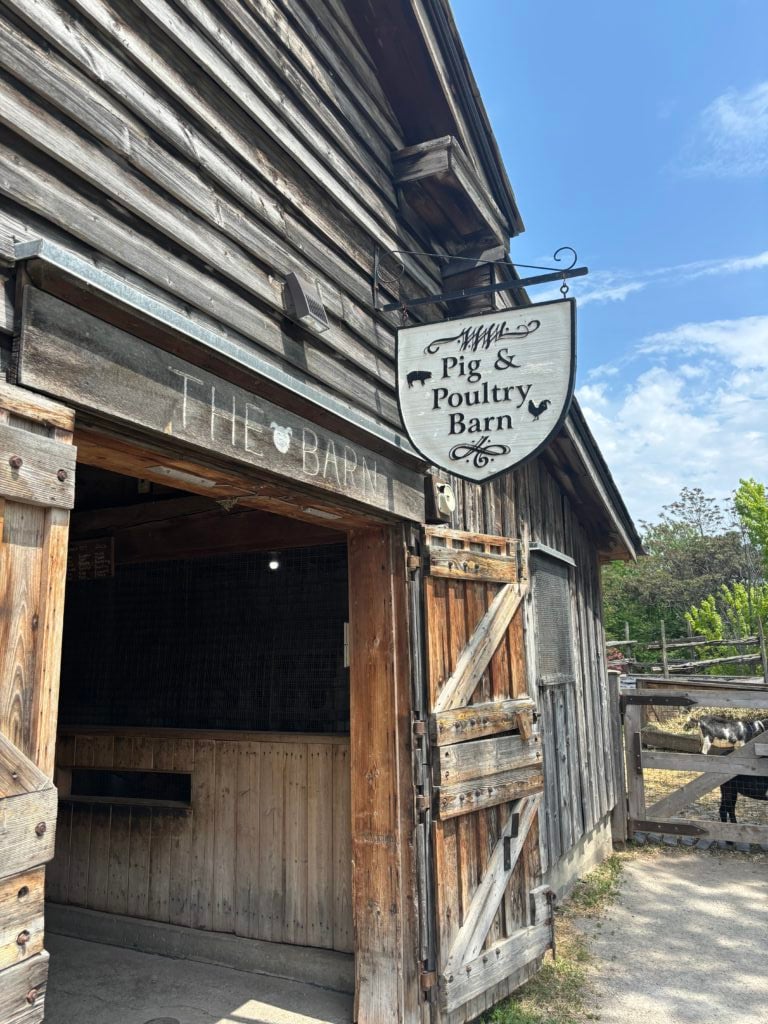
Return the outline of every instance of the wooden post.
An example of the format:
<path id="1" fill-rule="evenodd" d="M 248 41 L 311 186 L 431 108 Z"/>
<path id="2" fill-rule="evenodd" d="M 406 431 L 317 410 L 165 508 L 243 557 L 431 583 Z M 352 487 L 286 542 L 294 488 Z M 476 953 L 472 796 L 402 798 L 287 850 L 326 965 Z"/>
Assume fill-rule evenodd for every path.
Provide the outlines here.
<path id="1" fill-rule="evenodd" d="M 352 786 L 353 917 L 356 942 L 356 1007 L 354 1019 L 360 1024 L 419 1020 L 420 1010 L 416 877 L 413 844 L 415 828 L 413 779 L 410 756 L 411 703 L 405 544 L 400 528 L 382 528 L 349 535 L 351 736 L 350 743 Z"/>
<path id="2" fill-rule="evenodd" d="M 758 616 L 758 635 L 764 683 L 768 686 L 768 655 L 766 649 L 766 643 L 764 629 L 762 621 Z"/>
<path id="3" fill-rule="evenodd" d="M 665 620 L 661 620 L 661 653 L 663 674 L 665 678 L 669 677 L 669 668 L 666 635 Z"/>
<path id="4" fill-rule="evenodd" d="M 627 829 L 628 836 L 631 838 L 633 831 L 631 820 L 642 820 L 645 816 L 645 797 L 643 775 L 640 761 L 641 755 L 642 705 L 634 704 L 628 704 L 625 709 L 624 722 L 624 733 L 626 764 L 627 796 L 628 812 L 630 820 Z"/>
<path id="5" fill-rule="evenodd" d="M 612 838 L 614 842 L 625 842 L 627 838 L 627 791 L 625 771 L 622 720 L 620 710 L 620 673 L 615 670 L 608 670 L 609 700 L 609 707 L 613 756 L 616 801 L 611 813 Z"/>

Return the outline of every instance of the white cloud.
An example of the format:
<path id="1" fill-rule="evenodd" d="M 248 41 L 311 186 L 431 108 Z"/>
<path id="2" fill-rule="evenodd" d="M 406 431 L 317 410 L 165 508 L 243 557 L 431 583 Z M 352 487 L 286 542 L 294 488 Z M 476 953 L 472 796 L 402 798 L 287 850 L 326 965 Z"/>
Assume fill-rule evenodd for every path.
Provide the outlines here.
<path id="1" fill-rule="evenodd" d="M 577 395 L 631 512 L 639 519 L 656 520 L 661 507 L 675 499 L 683 486 L 700 486 L 711 495 L 726 498 L 738 484 L 739 477 L 753 476 L 768 481 L 768 315 L 697 324 L 690 322 L 643 339 L 634 356 L 645 364 L 639 375 L 628 377 L 629 364 L 625 364 L 620 375 L 582 386 Z"/>
<path id="2" fill-rule="evenodd" d="M 637 271 L 614 270 L 610 271 L 595 271 L 586 278 L 576 278 L 568 281 L 570 295 L 577 298 L 580 306 L 590 303 L 604 303 L 621 301 L 655 283 L 674 284 L 707 276 L 718 276 L 738 274 L 751 271 L 768 269 L 768 250 L 753 255 L 717 258 Z M 536 302 L 554 301 L 561 297 L 559 283 L 531 295 Z"/>
<path id="3" fill-rule="evenodd" d="M 679 166 L 685 174 L 699 176 L 736 177 L 759 176 L 768 172 L 768 80 L 742 92 L 732 89 L 715 98 L 701 113 L 696 126 L 683 151 Z"/>
<path id="4" fill-rule="evenodd" d="M 707 354 L 727 360 L 738 368 L 759 367 L 768 368 L 768 316 L 754 316 L 731 320 L 722 320 L 705 323 L 686 323 L 666 332 L 659 332 L 648 336 L 640 342 L 640 351 L 647 353 L 663 353 L 675 355 Z"/>

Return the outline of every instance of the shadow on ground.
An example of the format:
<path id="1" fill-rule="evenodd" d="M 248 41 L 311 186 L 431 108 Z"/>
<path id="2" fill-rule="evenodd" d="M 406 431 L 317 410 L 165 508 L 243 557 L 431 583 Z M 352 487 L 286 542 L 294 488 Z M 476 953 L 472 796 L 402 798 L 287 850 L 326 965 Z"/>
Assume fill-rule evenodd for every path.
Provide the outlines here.
<path id="1" fill-rule="evenodd" d="M 193 961 L 175 959 L 49 934 L 45 940 L 51 956 L 45 1018 L 46 1024 L 146 1024 L 151 1021 L 164 1024 L 350 1024 L 352 1017 L 352 997 L 315 986 Z"/>
<path id="2" fill-rule="evenodd" d="M 697 854 L 644 857 L 626 864 L 619 898 L 601 919 L 580 920 L 576 923 L 589 937 L 596 964 L 597 1010 L 601 1024 L 638 1024 L 639 1020 L 662 1024 L 720 1024 L 724 1020 L 739 1024 L 764 1024 L 768 1017 L 768 857 L 748 858 L 726 853 L 721 855 Z"/>

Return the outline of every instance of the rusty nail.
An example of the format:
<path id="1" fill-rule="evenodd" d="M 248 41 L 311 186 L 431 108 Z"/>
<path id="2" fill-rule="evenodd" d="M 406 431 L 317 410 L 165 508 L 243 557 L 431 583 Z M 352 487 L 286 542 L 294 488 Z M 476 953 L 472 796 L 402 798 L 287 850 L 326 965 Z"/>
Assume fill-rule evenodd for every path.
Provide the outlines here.
<path id="1" fill-rule="evenodd" d="M 29 940 L 31 936 L 29 930 L 22 930 L 17 937 L 16 941 L 19 946 L 24 946 Z"/>
<path id="2" fill-rule="evenodd" d="M 14 771 L 12 772 L 11 773 L 11 777 L 14 781 L 18 779 L 18 772 Z"/>
<path id="3" fill-rule="evenodd" d="M 60 482 L 64 482 L 67 478 L 67 472 L 62 469 L 57 470 L 57 478 Z"/>
<path id="4" fill-rule="evenodd" d="M 44 821 L 38 823 L 35 827 L 35 831 L 38 836 L 42 836 L 47 830 L 47 826 Z"/>
<path id="5" fill-rule="evenodd" d="M 35 988 L 31 988 L 28 992 L 26 996 L 26 1001 L 30 1004 L 34 1004 L 38 996 L 38 990 Z"/>
<path id="6" fill-rule="evenodd" d="M 17 455 L 12 455 L 9 459 L 9 464 L 12 469 L 17 470 L 23 465 L 23 460 L 21 456 Z"/>

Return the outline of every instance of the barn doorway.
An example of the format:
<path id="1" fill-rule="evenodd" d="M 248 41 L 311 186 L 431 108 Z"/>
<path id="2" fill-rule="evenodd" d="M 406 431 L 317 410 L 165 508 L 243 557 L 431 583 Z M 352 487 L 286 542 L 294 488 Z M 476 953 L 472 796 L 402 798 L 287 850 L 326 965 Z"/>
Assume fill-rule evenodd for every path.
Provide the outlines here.
<path id="1" fill-rule="evenodd" d="M 327 952 L 327 960 L 311 957 L 305 980 L 353 991 L 351 865 L 347 540 L 344 532 L 197 494 L 89 465 L 79 465 L 71 521 L 55 776 L 60 800 L 55 857 L 47 872 L 48 930 L 75 936 L 89 930 L 103 941 L 159 952 L 157 942 L 181 956 L 227 962 L 214 948 L 219 935 L 244 968 L 301 978 L 306 947 Z"/>

